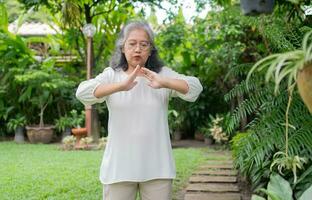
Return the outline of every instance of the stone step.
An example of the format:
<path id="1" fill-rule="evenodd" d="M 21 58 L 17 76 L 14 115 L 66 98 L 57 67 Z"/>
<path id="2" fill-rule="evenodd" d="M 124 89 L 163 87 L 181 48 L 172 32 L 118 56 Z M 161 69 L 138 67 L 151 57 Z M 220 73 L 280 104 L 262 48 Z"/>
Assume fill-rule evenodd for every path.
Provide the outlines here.
<path id="1" fill-rule="evenodd" d="M 190 183 L 236 183 L 237 181 L 237 177 L 235 176 L 214 176 L 198 175 L 194 175 L 196 176 L 191 176 L 189 180 Z"/>
<path id="2" fill-rule="evenodd" d="M 198 168 L 201 169 L 232 169 L 234 168 L 232 164 L 204 164 L 206 165 L 202 165 Z"/>
<path id="3" fill-rule="evenodd" d="M 208 169 L 204 170 L 206 169 L 200 169 L 202 170 L 198 170 L 192 173 L 195 175 L 212 175 L 227 176 L 235 176 L 237 175 L 237 171 L 235 170 L 218 170 Z"/>
<path id="4" fill-rule="evenodd" d="M 221 193 L 223 194 L 215 193 L 186 193 L 184 197 L 184 200 L 241 200 L 241 197 L 239 193 Z"/>
<path id="5" fill-rule="evenodd" d="M 230 183 L 192 183 L 188 185 L 186 189 L 187 192 L 214 192 L 218 193 L 233 192 L 239 192 L 239 188 L 238 185 Z"/>

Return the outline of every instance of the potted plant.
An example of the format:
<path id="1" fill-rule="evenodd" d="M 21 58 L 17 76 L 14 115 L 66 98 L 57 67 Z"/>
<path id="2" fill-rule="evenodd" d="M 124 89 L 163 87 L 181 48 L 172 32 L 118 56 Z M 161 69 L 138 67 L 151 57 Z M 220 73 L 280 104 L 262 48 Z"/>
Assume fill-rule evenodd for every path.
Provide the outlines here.
<path id="1" fill-rule="evenodd" d="M 52 140 L 54 125 L 48 125 L 44 123 L 44 113 L 46 109 L 53 101 L 53 97 L 56 92 L 60 90 L 65 88 L 72 87 L 73 83 L 74 82 L 66 80 L 59 72 L 57 72 L 54 66 L 55 62 L 53 59 L 49 58 L 40 63 L 34 63 L 33 66 L 26 70 L 24 74 L 16 75 L 15 78 L 17 83 L 23 87 L 23 91 L 19 100 L 23 102 L 24 101 L 31 103 L 34 107 L 38 107 L 39 113 L 39 124 L 26 126 L 27 135 L 31 143 L 48 143 Z"/>
<path id="2" fill-rule="evenodd" d="M 15 131 L 14 141 L 18 143 L 23 143 L 25 141 L 24 138 L 24 127 L 26 124 L 26 120 L 25 116 L 19 115 L 16 116 L 16 117 L 9 120 L 7 124 L 7 127 L 9 131 Z"/>
<path id="3" fill-rule="evenodd" d="M 242 11 L 244 15 L 256 15 L 264 13 L 267 14 L 272 13 L 274 6 L 274 0 L 241 0 L 240 2 L 240 6 Z"/>
<path id="4" fill-rule="evenodd" d="M 71 116 L 72 126 L 73 128 L 71 130 L 73 134 L 77 139 L 76 147 L 78 148 L 80 144 L 80 139 L 87 136 L 87 131 L 86 127 L 81 127 L 84 121 L 85 117 L 85 113 L 83 110 L 79 115 L 77 111 L 78 110 L 73 110 L 70 112 Z"/>
<path id="5" fill-rule="evenodd" d="M 301 98 L 302 96 L 303 101 L 312 114 L 312 42 L 308 43 L 312 38 L 312 30 L 311 32 L 306 33 L 303 39 L 302 44 L 302 48 L 293 51 L 282 53 L 274 54 L 266 57 L 256 63 L 251 69 L 248 74 L 247 79 L 247 83 L 250 78 L 251 74 L 255 71 L 260 71 L 266 69 L 266 79 L 267 83 L 273 77 L 275 84 L 275 94 L 278 92 L 280 84 L 284 79 L 288 78 L 288 89 L 292 88 L 293 86 L 297 85 Z"/>
<path id="6" fill-rule="evenodd" d="M 73 127 L 72 118 L 65 115 L 65 116 L 60 117 L 60 118 L 55 120 L 55 127 L 58 131 L 62 133 L 62 138 L 63 140 L 66 136 L 70 136 L 71 134 L 71 128 Z"/>
<path id="7" fill-rule="evenodd" d="M 168 113 L 169 129 L 173 140 L 181 140 L 182 136 L 182 133 L 181 128 L 183 120 L 183 116 L 175 110 L 171 109 L 173 110 L 169 110 Z"/>
<path id="8" fill-rule="evenodd" d="M 76 111 L 75 109 L 70 112 L 71 115 L 70 120 L 71 118 L 71 122 L 73 129 L 72 127 L 72 131 L 74 135 L 77 134 L 84 133 L 86 132 L 86 128 L 84 127 L 82 127 L 83 122 L 84 122 L 85 117 L 85 113 L 83 110 L 79 115 L 77 111 L 77 109 Z"/>

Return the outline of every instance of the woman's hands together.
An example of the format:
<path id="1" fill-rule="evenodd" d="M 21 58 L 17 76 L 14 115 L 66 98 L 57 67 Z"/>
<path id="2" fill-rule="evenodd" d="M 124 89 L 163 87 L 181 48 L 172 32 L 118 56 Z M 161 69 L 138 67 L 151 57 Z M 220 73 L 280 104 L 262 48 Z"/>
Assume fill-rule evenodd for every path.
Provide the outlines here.
<path id="1" fill-rule="evenodd" d="M 183 94 L 187 93 L 189 89 L 187 82 L 183 80 L 175 79 L 170 78 L 161 76 L 155 72 L 152 71 L 144 67 L 140 67 L 138 64 L 136 67 L 126 80 L 120 83 L 121 85 L 121 90 L 123 91 L 127 91 L 132 89 L 137 83 L 135 80 L 137 76 L 142 76 L 149 80 L 149 86 L 155 89 L 166 88 L 168 88 L 179 92 Z"/>
<path id="2" fill-rule="evenodd" d="M 122 85 L 122 90 L 127 91 L 132 89 L 137 83 L 135 80 L 137 76 L 142 76 L 146 78 L 150 81 L 149 86 L 155 89 L 163 88 L 164 87 L 165 79 L 166 78 L 162 77 L 156 73 L 144 67 L 139 67 L 141 66 L 137 65 L 133 72 L 129 75 L 127 79 L 121 83 Z"/>

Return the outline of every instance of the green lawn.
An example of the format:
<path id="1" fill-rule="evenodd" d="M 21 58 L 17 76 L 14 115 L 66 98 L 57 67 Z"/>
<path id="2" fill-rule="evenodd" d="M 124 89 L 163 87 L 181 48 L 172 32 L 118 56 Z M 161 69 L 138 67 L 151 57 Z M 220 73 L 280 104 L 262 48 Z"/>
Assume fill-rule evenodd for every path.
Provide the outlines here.
<path id="1" fill-rule="evenodd" d="M 0 142 L 0 200 L 28 200 L 47 199 L 68 200 L 73 199 L 78 200 L 82 199 L 91 200 L 100 200 L 102 197 L 102 186 L 98 179 L 100 162 L 102 158 L 102 151 L 61 151 L 57 149 L 57 145 L 52 144 L 48 145 L 39 144 L 35 145 L 29 144 L 16 144 L 12 142 Z M 179 190 L 187 183 L 188 178 L 191 174 L 192 170 L 207 159 L 204 152 L 208 149 L 195 149 L 189 148 L 187 149 L 174 149 L 174 154 L 176 162 L 177 172 L 177 177 L 174 182 L 174 197 Z"/>

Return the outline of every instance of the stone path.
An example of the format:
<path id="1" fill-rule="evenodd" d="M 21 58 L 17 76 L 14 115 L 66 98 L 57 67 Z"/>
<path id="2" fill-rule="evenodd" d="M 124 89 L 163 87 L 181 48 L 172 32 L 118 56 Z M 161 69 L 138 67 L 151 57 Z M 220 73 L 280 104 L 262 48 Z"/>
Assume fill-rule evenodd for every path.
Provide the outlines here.
<path id="1" fill-rule="evenodd" d="M 186 192 L 184 196 L 184 200 L 241 200 L 242 198 L 240 192 L 237 175 L 237 171 L 233 169 L 233 163 L 229 152 L 214 152 L 212 158 L 218 158 L 218 160 L 214 160 L 208 159 L 206 163 L 200 166 L 192 175 L 189 179 L 189 183 L 186 188 Z"/>

